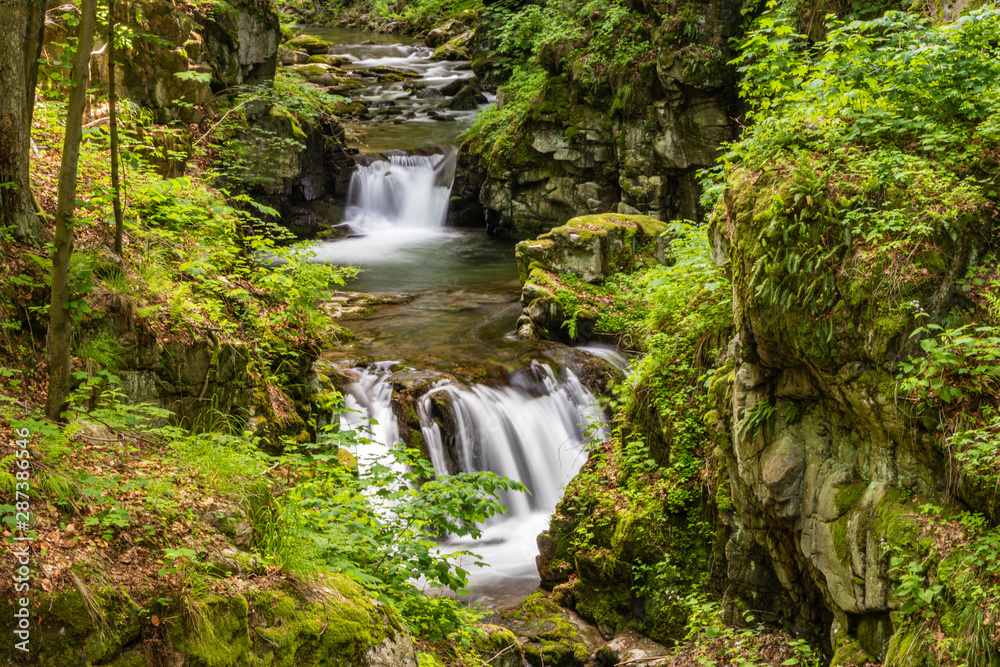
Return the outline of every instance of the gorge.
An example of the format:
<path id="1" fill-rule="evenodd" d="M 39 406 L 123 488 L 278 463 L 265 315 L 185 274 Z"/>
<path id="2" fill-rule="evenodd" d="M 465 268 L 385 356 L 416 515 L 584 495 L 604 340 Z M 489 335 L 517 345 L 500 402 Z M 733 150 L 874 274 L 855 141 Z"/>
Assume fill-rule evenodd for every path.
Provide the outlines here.
<path id="1" fill-rule="evenodd" d="M 95 0 L 49 8 L 26 1 L 0 6 L 0 204 L 0 503 L 6 577 L 0 655 L 26 665 L 287 665 L 577 667 L 632 665 L 986 666 L 1000 664 L 1000 540 L 997 519 L 1000 304 L 995 220 L 1000 206 L 1000 10 L 971 3 L 479 0 L 285 0 L 101 3 L 91 55 L 78 54 Z M 65 312 L 72 332 L 61 367 L 56 321 Z M 65 101 L 71 90 L 86 90 L 82 120 Z M 60 372 L 71 378 L 69 395 L 57 396 Z"/>

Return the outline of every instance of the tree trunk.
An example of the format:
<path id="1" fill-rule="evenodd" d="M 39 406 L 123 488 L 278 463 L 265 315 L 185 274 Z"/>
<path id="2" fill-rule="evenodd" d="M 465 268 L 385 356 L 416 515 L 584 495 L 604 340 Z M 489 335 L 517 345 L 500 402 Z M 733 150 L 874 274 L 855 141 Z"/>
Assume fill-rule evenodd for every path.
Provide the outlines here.
<path id="1" fill-rule="evenodd" d="M 4 91 L 0 96 L 0 225 L 13 227 L 18 237 L 38 241 L 42 239 L 41 225 L 36 215 L 31 193 L 29 176 L 30 132 L 38 68 L 37 62 L 41 52 L 44 24 L 45 0 L 0 0 L 0 91 Z"/>
<path id="2" fill-rule="evenodd" d="M 108 74 L 111 175 L 113 194 L 113 205 L 115 221 L 114 250 L 120 257 L 122 253 L 123 217 L 121 202 L 119 175 L 119 143 L 117 117 L 117 99 L 115 77 L 115 32 L 114 28 L 115 0 L 108 0 Z"/>
<path id="3" fill-rule="evenodd" d="M 74 241 L 74 233 L 70 226 L 75 207 L 79 156 L 82 133 L 82 118 L 85 104 L 96 11 L 96 0 L 82 0 L 82 16 L 79 26 L 77 49 L 71 77 L 75 85 L 70 94 L 67 110 L 66 129 L 59 177 L 57 210 L 55 216 L 56 227 L 49 318 L 49 384 L 45 414 L 52 420 L 58 420 L 64 408 L 71 389 L 71 343 L 72 325 L 69 307 L 68 277 Z"/>

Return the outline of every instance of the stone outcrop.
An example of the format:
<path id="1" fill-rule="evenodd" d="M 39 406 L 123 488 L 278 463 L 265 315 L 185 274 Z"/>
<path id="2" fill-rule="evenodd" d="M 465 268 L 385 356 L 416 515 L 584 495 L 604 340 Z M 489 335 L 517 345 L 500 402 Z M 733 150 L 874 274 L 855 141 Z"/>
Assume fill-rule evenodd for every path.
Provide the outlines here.
<path id="1" fill-rule="evenodd" d="M 989 220 L 971 211 L 937 225 L 919 261 L 940 270 L 884 279 L 899 270 L 888 257 L 867 257 L 862 249 L 842 245 L 822 274 L 836 278 L 827 293 L 828 314 L 816 317 L 808 300 L 793 300 L 786 306 L 773 305 L 754 286 L 754 271 L 767 253 L 764 230 L 774 223 L 764 206 L 778 200 L 785 215 L 795 215 L 795 175 L 767 176 L 736 173 L 730 179 L 731 191 L 717 209 L 712 222 L 717 259 L 731 271 L 734 288 L 734 317 L 740 330 L 726 353 L 730 369 L 717 396 L 719 446 L 724 454 L 732 493 L 732 510 L 721 514 L 729 535 L 725 548 L 731 582 L 724 590 L 730 603 L 749 592 L 760 593 L 744 564 L 753 561 L 758 570 L 771 571 L 789 600 L 782 612 L 790 623 L 834 626 L 842 637 L 854 638 L 873 660 L 885 660 L 894 625 L 889 616 L 897 607 L 889 557 L 915 543 L 915 529 L 907 518 L 918 502 L 948 503 L 947 466 L 937 437 L 909 414 L 908 403 L 898 397 L 894 365 L 919 349 L 909 335 L 917 324 L 900 306 L 917 301 L 930 321 L 940 321 L 962 302 L 951 277 L 964 275 L 988 236 Z M 969 494 L 961 499 L 984 512 L 980 499 Z M 782 280 L 808 280 L 814 277 L 802 272 Z M 849 268 L 866 265 L 864 273 Z"/>
<path id="2" fill-rule="evenodd" d="M 567 281 L 567 276 L 578 278 L 585 283 L 600 285 L 615 273 L 632 273 L 636 268 L 666 263 L 668 259 L 667 225 L 647 216 L 606 214 L 574 218 L 531 241 L 522 241 L 517 246 L 516 253 L 522 285 L 522 315 L 517 323 L 518 335 L 523 338 L 540 338 L 569 342 L 593 337 L 599 309 L 603 306 L 588 294 L 587 289 Z"/>
<path id="3" fill-rule="evenodd" d="M 529 238 L 573 216 L 609 212 L 648 215 L 660 220 L 683 219 L 702 220 L 696 171 L 713 165 L 722 143 L 734 139 L 737 107 L 734 73 L 725 63 L 732 58 L 728 41 L 739 32 L 739 0 L 699 0 L 682 5 L 646 2 L 635 9 L 650 14 L 656 61 L 640 69 L 636 82 L 595 86 L 576 81 L 569 65 L 554 54 L 546 90 L 518 129 L 518 138 L 512 154 L 484 165 L 488 174 L 480 196 L 491 213 L 490 226 L 498 233 L 516 238 Z M 487 83 L 495 80 L 489 60 L 474 60 L 477 73 Z M 481 27 L 472 44 L 488 44 L 489 28 Z M 505 103 L 502 89 L 497 104 Z"/>
<path id="4" fill-rule="evenodd" d="M 203 5 L 189 12 L 181 11 L 170 0 L 146 0 L 131 16 L 140 18 L 125 21 L 134 32 L 151 35 L 153 39 L 141 39 L 134 48 L 119 52 L 120 94 L 151 110 L 157 122 L 165 123 L 176 120 L 199 122 L 202 108 L 213 94 L 236 86 L 262 84 L 273 79 L 276 67 L 279 36 L 279 20 L 273 3 L 249 0 Z M 107 63 L 106 50 L 93 58 L 92 69 L 97 80 L 107 82 Z M 46 32 L 50 39 L 57 37 L 55 30 Z"/>

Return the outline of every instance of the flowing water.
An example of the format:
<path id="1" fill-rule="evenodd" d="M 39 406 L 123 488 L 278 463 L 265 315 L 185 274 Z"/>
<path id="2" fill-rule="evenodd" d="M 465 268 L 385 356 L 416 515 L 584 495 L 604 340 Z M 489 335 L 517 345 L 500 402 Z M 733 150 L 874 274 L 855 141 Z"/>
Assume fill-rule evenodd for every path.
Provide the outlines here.
<path id="1" fill-rule="evenodd" d="M 484 557 L 490 568 L 472 568 L 474 591 L 509 601 L 525 596 L 538 585 L 535 536 L 545 529 L 564 488 L 585 460 L 587 437 L 605 438 L 604 416 L 595 396 L 580 380 L 570 362 L 574 354 L 557 344 L 518 340 L 513 333 L 520 310 L 520 288 L 512 243 L 489 239 L 484 231 L 444 227 L 457 153 L 450 145 L 475 113 L 454 113 L 455 122 L 430 121 L 422 111 L 440 101 L 415 98 L 398 83 L 361 90 L 356 97 L 370 106 L 390 101 L 413 112 L 411 119 L 368 129 L 364 141 L 383 150 L 422 148 L 421 155 L 389 154 L 388 160 L 362 161 L 353 177 L 343 222 L 354 236 L 316 245 L 319 260 L 362 267 L 363 273 L 350 289 L 373 294 L 410 293 L 417 296 L 406 304 L 379 307 L 373 314 L 347 324 L 359 339 L 328 355 L 331 361 L 374 360 L 356 368 L 359 380 L 345 388 L 348 406 L 358 411 L 343 419 L 343 428 L 362 428 L 364 418 L 375 418 L 374 443 L 361 455 L 378 456 L 401 439 L 392 406 L 394 373 L 414 371 L 446 373 L 416 401 L 421 433 L 437 473 L 489 470 L 523 483 L 531 493 L 506 495 L 507 515 L 488 522 L 478 541 L 452 539 L 442 549 L 468 548 Z M 471 75 L 461 63 L 431 63 L 429 49 L 394 38 L 359 33 L 375 43 L 358 44 L 358 33 L 319 30 L 316 35 L 342 44 L 332 50 L 351 58 L 351 67 L 361 69 L 385 64 L 418 72 L 430 87 Z M 432 417 L 432 399 L 445 397 L 455 428 L 445 434 Z M 465 368 L 503 368 L 503 379 L 484 384 L 467 381 Z M 625 361 L 612 348 L 591 345 L 586 351 L 623 368 Z"/>
<path id="2" fill-rule="evenodd" d="M 351 99 L 364 102 L 371 110 L 390 108 L 398 110 L 399 114 L 388 122 L 370 122 L 350 125 L 355 140 L 354 145 L 366 153 L 374 154 L 387 150 L 417 151 L 431 146 L 456 145 L 459 137 L 475 119 L 476 110 L 452 110 L 447 108 L 448 98 L 423 97 L 406 87 L 407 82 L 378 83 L 373 77 L 369 85 L 351 92 Z M 350 29 L 308 27 L 306 32 L 335 44 L 331 54 L 346 57 L 350 62 L 342 68 L 363 73 L 375 66 L 388 66 L 420 74 L 419 82 L 431 89 L 440 89 L 456 81 L 466 82 L 474 77 L 468 62 L 432 61 L 433 50 L 414 39 L 397 35 L 383 35 Z"/>

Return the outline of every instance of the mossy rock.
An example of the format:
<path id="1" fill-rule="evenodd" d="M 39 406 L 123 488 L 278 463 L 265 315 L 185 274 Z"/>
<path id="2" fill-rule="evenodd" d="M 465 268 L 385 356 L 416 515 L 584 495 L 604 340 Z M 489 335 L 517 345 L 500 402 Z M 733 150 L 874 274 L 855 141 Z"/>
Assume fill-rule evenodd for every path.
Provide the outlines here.
<path id="1" fill-rule="evenodd" d="M 125 590 L 106 586 L 102 588 L 82 583 L 85 594 L 73 587 L 50 593 L 39 591 L 32 594 L 30 641 L 26 664 L 48 667 L 109 662 L 124 648 L 139 638 L 141 631 L 141 610 Z M 13 635 L 14 609 L 10 600 L 4 600 L 0 608 L 6 620 L 5 631 L 0 634 L 0 655 L 14 656 L 21 653 L 13 647 L 20 640 Z M 90 581 L 91 577 L 81 577 L 81 582 Z"/>
<path id="2" fill-rule="evenodd" d="M 437 47 L 431 57 L 432 60 L 440 60 L 455 61 L 470 60 L 471 56 L 466 46 L 469 38 L 469 34 L 462 34 Z"/>
<path id="3" fill-rule="evenodd" d="M 591 654 L 604 641 L 596 629 L 584 623 L 570 611 L 559 607 L 551 598 L 550 593 L 540 591 L 529 596 L 520 608 L 504 612 L 503 621 L 518 637 L 523 647 L 525 661 L 533 667 L 583 667 L 589 663 Z"/>
<path id="4" fill-rule="evenodd" d="M 516 254 L 522 285 L 533 268 L 541 268 L 552 273 L 576 275 L 586 282 L 601 284 L 613 273 L 634 271 L 638 266 L 667 263 L 668 259 L 666 252 L 669 239 L 664 235 L 668 230 L 667 224 L 649 217 L 640 215 L 600 214 L 573 218 L 563 225 L 541 235 L 533 241 L 523 241 L 517 245 Z"/>
<path id="5" fill-rule="evenodd" d="M 522 667 L 524 660 L 523 650 L 519 644 L 516 636 L 508 629 L 492 625 L 484 625 L 479 628 L 483 633 L 476 636 L 473 642 L 473 649 L 479 659 L 493 667 Z"/>
<path id="6" fill-rule="evenodd" d="M 294 72 L 306 79 L 313 79 L 328 73 L 329 69 L 327 65 L 319 62 L 311 62 L 310 64 L 294 67 Z"/>
<path id="7" fill-rule="evenodd" d="M 310 597 L 306 597 L 298 586 L 286 582 L 270 588 L 254 590 L 230 597 L 211 597 L 199 602 L 178 620 L 167 625 L 167 637 L 174 651 L 187 657 L 187 664 L 217 667 L 253 664 L 277 667 L 318 667 L 328 665 L 382 666 L 416 664 L 416 655 L 410 638 L 399 619 L 392 611 L 377 604 L 357 585 L 341 575 L 328 575 L 321 580 Z"/>
<path id="8" fill-rule="evenodd" d="M 311 55 L 326 54 L 333 45 L 332 43 L 311 35 L 299 35 L 286 42 L 283 46 L 288 49 L 295 51 L 304 51 Z"/>

